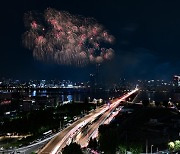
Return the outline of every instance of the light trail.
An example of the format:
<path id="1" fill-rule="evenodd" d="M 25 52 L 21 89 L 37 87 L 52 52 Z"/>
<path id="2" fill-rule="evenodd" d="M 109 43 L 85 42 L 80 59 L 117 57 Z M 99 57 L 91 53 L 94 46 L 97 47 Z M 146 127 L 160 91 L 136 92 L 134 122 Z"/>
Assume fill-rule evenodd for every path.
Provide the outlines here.
<path id="1" fill-rule="evenodd" d="M 51 140 L 50 141 L 39 153 L 42 154 L 46 153 L 55 154 L 61 151 L 64 146 L 65 148 L 65 144 L 68 139 L 68 138 L 72 137 L 72 135 L 76 133 L 79 129 L 83 127 L 88 123 L 93 121 L 100 115 L 106 114 L 104 116 L 99 123 L 95 128 L 96 130 L 99 126 L 99 124 L 102 124 L 107 118 L 114 109 L 118 106 L 120 102 L 124 100 L 131 95 L 138 91 L 138 89 L 137 88 L 124 95 L 114 102 L 109 106 L 105 105 L 102 107 L 98 108 L 94 111 L 84 117 L 73 123 L 73 124 L 66 128 Z M 94 131 L 89 135 L 91 136 Z M 89 139 L 89 136 L 88 137 Z"/>
<path id="2" fill-rule="evenodd" d="M 99 126 L 105 122 L 115 109 L 121 102 L 134 93 L 138 91 L 137 87 L 136 89 L 126 94 L 120 98 L 110 105 L 109 110 L 105 111 L 103 115 L 101 116 L 99 120 L 90 127 L 87 132 L 89 132 L 81 138 L 78 142 L 81 146 L 81 147 L 85 147 L 87 146 L 90 139 L 92 137 L 96 134 L 97 134 L 98 128 Z"/>

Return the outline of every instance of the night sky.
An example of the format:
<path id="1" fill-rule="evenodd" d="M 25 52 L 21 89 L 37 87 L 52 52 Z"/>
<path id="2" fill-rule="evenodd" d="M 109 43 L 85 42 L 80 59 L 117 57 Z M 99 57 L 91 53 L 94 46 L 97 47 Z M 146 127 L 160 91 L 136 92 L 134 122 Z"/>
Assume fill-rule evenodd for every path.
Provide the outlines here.
<path id="1" fill-rule="evenodd" d="M 2 77 L 18 79 L 53 79 L 79 81 L 85 81 L 89 80 L 89 74 L 95 72 L 95 65 L 90 64 L 90 65 L 83 67 L 64 66 L 35 60 L 32 55 L 32 51 L 25 48 L 22 44 L 22 35 L 25 31 L 23 17 L 26 12 L 34 10 L 42 12 L 48 7 L 51 7 L 61 11 L 67 11 L 72 14 L 79 15 L 86 17 L 93 17 L 109 31 L 116 39 L 112 47 L 115 51 L 115 56 L 111 61 L 103 63 L 100 68 L 100 72 L 105 81 L 117 81 L 121 78 L 126 78 L 131 80 L 142 79 L 160 79 L 171 80 L 173 74 L 179 74 L 180 70 L 180 63 L 179 59 L 180 55 L 180 0 L 124 0 L 97 0 L 93 1 L 85 0 L 80 1 L 74 0 L 27 0 L 21 1 L 7 0 L 5 3 L 1 2 L 1 33 L 0 37 L 1 41 L 0 55 L 0 78 Z"/>

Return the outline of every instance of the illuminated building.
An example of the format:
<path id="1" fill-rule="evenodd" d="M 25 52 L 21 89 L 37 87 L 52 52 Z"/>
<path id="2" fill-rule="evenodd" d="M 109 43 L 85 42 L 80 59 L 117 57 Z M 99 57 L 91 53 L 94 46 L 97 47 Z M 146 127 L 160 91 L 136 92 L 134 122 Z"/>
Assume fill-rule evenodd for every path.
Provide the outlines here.
<path id="1" fill-rule="evenodd" d="M 180 76 L 174 75 L 173 80 L 173 85 L 176 87 L 180 87 Z"/>

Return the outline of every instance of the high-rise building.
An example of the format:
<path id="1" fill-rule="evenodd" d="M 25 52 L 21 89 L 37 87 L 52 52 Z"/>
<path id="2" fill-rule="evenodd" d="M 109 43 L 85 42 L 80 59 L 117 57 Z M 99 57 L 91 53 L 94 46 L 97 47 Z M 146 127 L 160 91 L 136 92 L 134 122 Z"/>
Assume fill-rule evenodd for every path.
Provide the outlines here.
<path id="1" fill-rule="evenodd" d="M 45 87 L 46 81 L 47 80 L 41 80 L 40 83 L 40 87 L 43 88 Z"/>
<path id="2" fill-rule="evenodd" d="M 173 79 L 173 83 L 174 87 L 178 88 L 179 86 L 180 88 L 180 76 L 176 75 L 174 75 Z"/>

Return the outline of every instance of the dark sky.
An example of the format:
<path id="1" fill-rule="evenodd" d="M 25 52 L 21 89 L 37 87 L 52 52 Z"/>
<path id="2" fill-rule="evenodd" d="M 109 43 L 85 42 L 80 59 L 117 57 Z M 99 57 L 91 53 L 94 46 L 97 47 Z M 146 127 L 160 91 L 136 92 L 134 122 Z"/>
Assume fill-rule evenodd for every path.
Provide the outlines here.
<path id="1" fill-rule="evenodd" d="M 105 80 L 116 81 L 120 78 L 125 78 L 133 80 L 140 79 L 171 79 L 173 74 L 179 74 L 180 70 L 179 64 L 180 50 L 180 0 L 119 0 L 84 0 L 80 1 L 74 0 L 26 0 L 22 1 L 6 0 L 5 2 L 1 1 L 1 33 L 0 37 L 1 41 L 0 55 L 0 77 L 19 79 L 69 79 L 75 81 L 87 81 L 89 78 L 89 73 L 95 73 L 95 65 L 89 65 L 83 68 L 44 63 L 33 59 L 32 52 L 24 48 L 22 44 L 22 35 L 25 31 L 23 19 L 24 13 L 33 10 L 43 12 L 47 7 L 51 7 L 61 11 L 64 10 L 76 15 L 81 15 L 87 17 L 93 17 L 108 30 L 111 34 L 115 36 L 116 40 L 113 46 L 112 46 L 115 51 L 115 57 L 109 62 L 102 64 L 100 70 L 101 74 Z"/>

